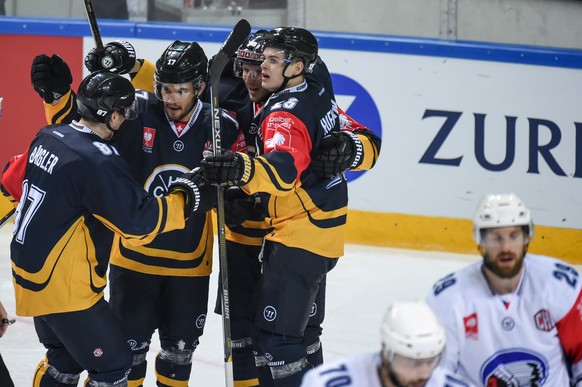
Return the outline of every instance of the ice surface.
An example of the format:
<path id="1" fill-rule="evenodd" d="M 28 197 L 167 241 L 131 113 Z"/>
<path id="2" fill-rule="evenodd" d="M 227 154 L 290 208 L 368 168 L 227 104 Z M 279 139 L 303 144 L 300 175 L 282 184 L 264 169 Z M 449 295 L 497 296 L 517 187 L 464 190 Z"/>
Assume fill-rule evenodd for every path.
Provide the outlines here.
<path id="1" fill-rule="evenodd" d="M 352 354 L 379 350 L 379 325 L 386 306 L 394 300 L 424 298 L 434 282 L 445 275 L 478 259 L 478 256 L 372 247 L 359 245 L 347 245 L 345 254 L 328 276 L 326 317 L 322 339 L 325 360 L 330 360 Z M 204 334 L 194 356 L 191 378 L 191 386 L 225 386 L 221 317 L 212 312 L 215 299 L 218 268 L 218 260 L 215 259 L 210 291 L 209 310 Z M 17 387 L 27 387 L 32 385 L 32 378 L 35 368 L 44 355 L 45 349 L 38 341 L 31 318 L 16 317 L 16 321 L 0 340 L 0 351 Z M 15 306 L 9 255 L 9 246 L 13 226 L 9 224 L 0 231 L 0 297 L 10 316 L 14 316 Z M 155 387 L 153 359 L 159 348 L 159 341 L 154 337 L 148 359 L 150 365 L 144 387 Z"/>

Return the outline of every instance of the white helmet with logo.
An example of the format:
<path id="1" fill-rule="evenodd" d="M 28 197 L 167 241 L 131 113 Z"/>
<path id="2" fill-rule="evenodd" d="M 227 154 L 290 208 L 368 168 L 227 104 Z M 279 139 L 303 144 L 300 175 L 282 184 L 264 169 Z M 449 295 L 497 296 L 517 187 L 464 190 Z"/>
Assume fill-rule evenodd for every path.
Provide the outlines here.
<path id="1" fill-rule="evenodd" d="M 428 305 L 423 301 L 401 301 L 390 304 L 381 326 L 381 336 L 384 347 L 384 356 L 391 362 L 394 355 L 397 355 L 413 359 L 426 359 L 438 356 L 442 353 L 445 347 L 445 333 L 443 328 L 438 321 L 435 315 Z"/>
<path id="2" fill-rule="evenodd" d="M 477 244 L 481 244 L 481 230 L 488 228 L 520 226 L 528 226 L 528 233 L 531 239 L 533 235 L 533 224 L 530 211 L 515 193 L 506 193 L 504 194 L 489 194 L 482 200 L 477 209 L 474 219 L 474 238 Z"/>

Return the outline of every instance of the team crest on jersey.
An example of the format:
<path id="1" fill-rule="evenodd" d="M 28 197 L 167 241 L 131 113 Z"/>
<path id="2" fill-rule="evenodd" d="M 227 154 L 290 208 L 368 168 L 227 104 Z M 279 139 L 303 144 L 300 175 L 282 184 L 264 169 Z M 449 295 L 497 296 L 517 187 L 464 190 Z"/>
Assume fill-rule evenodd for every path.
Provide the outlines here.
<path id="1" fill-rule="evenodd" d="M 543 331 L 548 332 L 552 330 L 555 324 L 548 310 L 544 309 L 540 309 L 534 316 L 534 318 L 535 324 L 537 329 Z"/>
<path id="2" fill-rule="evenodd" d="M 474 313 L 473 314 L 463 317 L 464 323 L 465 333 L 465 337 L 468 339 L 478 340 L 478 320 L 477 315 L 478 314 Z"/>
<path id="3" fill-rule="evenodd" d="M 516 386 L 542 386 L 546 382 L 548 375 L 548 363 L 544 356 L 538 353 L 522 348 L 515 348 L 498 352 L 485 361 L 480 371 L 480 375 L 483 386 L 505 387 Z"/>
<path id="4" fill-rule="evenodd" d="M 152 149 L 153 147 L 156 130 L 157 129 L 147 127 L 143 127 L 143 150 L 148 153 L 152 153 Z"/>
<path id="5" fill-rule="evenodd" d="M 164 195 L 168 192 L 168 187 L 178 178 L 185 173 L 189 171 L 189 169 L 183 166 L 174 164 L 170 164 L 166 165 L 161 165 L 154 170 L 147 179 L 144 185 L 145 190 L 152 195 L 156 197 L 160 197 Z"/>

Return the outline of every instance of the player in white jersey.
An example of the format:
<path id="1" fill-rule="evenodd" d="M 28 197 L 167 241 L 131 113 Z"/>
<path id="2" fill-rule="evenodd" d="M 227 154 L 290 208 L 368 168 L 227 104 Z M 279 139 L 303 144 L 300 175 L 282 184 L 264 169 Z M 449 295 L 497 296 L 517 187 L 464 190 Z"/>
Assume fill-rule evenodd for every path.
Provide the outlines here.
<path id="1" fill-rule="evenodd" d="M 361 354 L 321 365 L 308 372 L 303 379 L 301 387 L 339 387 L 346 386 L 369 387 L 421 387 L 425 386 L 442 387 L 468 387 L 469 385 L 446 374 L 438 365 L 445 346 L 445 332 L 435 315 L 424 301 L 400 301 L 389 306 L 381 327 L 382 348 L 380 352 Z"/>
<path id="2" fill-rule="evenodd" d="M 427 300 L 446 329 L 447 343 L 444 367 L 477 385 L 491 387 L 518 386 L 582 386 L 582 279 L 573 267 L 558 259 L 526 253 L 533 234 L 533 224 L 530 212 L 516 194 L 487 195 L 479 206 L 474 221 L 474 236 L 484 260 L 473 264 L 438 281 Z"/>

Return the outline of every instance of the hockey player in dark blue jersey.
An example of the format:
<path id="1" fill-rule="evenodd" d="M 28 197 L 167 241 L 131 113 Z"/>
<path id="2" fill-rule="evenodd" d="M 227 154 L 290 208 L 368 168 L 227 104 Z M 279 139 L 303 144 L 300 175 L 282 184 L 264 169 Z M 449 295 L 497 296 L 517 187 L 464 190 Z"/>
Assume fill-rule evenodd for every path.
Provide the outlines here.
<path id="1" fill-rule="evenodd" d="M 203 332 L 207 312 L 209 279 L 212 268 L 213 229 L 210 212 L 188 218 L 185 229 L 165 235 L 142 248 L 134 248 L 118 238 L 114 243 L 111 262 L 111 304 L 114 311 L 125 323 L 134 355 L 134 366 L 129 377 L 130 386 L 142 385 L 146 372 L 146 357 L 153 332 L 158 329 L 161 346 L 155 366 L 158 385 L 175 385 L 189 381 L 193 353 Z M 185 171 L 198 166 L 204 151 L 212 147 L 211 106 L 198 99 L 205 87 L 207 60 L 205 53 L 197 43 L 175 41 L 170 45 L 156 62 L 154 80 L 154 93 L 138 92 L 139 116 L 121 134 L 116 141 L 122 155 L 129 163 L 134 175 L 147 191 L 155 197 L 163 194 L 171 182 Z M 238 136 L 238 125 L 232 117 L 225 113 L 223 117 L 223 139 L 226 146 L 233 144 Z M 91 71 L 101 62 L 93 57 L 97 52 L 88 54 L 86 63 Z M 145 297 L 149 302 L 141 302 Z"/>
<path id="2" fill-rule="evenodd" d="M 79 87 L 77 105 L 80 119 L 69 124 L 47 126 L 38 133 L 25 156 L 18 159 L 25 162 L 10 164 L 2 178 L 3 183 L 12 178 L 21 179 L 22 193 L 9 192 L 20 201 L 15 213 L 14 234 L 11 244 L 11 255 L 17 315 L 32 316 L 40 342 L 47 348 L 46 358 L 36 368 L 33 384 L 40 387 L 76 385 L 83 370 L 89 372 L 85 385 L 92 387 L 113 386 L 127 386 L 127 377 L 133 361 L 124 330 L 103 297 L 113 234 L 132 246 L 150 243 L 157 235 L 183 228 L 187 217 L 194 216 L 196 211 L 207 211 L 213 204 L 213 188 L 205 185 L 199 174 L 189 171 L 173 181 L 166 195 L 155 197 L 146 193 L 131 174 L 127 165 L 110 140 L 126 120 L 135 118 L 135 90 L 128 80 L 116 74 L 96 72 L 85 78 Z"/>
<path id="3" fill-rule="evenodd" d="M 268 367 L 259 369 L 260 386 L 298 386 L 304 373 L 314 365 L 307 360 L 309 344 L 318 342 L 325 308 L 325 281 L 327 272 L 332 269 L 343 252 L 344 232 L 347 209 L 347 183 L 341 174 L 331 179 L 318 176 L 309 169 L 313 153 L 319 146 L 324 136 L 340 129 L 338 109 L 332 95 L 315 82 L 306 82 L 305 73 L 311 71 L 317 58 L 318 45 L 315 37 L 307 30 L 291 27 L 274 29 L 265 36 L 264 61 L 261 66 L 262 87 L 273 93 L 255 119 L 254 126 L 257 130 L 257 156 L 253 158 L 245 154 L 226 151 L 219 156 L 207 156 L 201 165 L 205 176 L 211 183 L 240 186 L 247 194 L 260 193 L 262 206 L 268 211 L 267 223 L 274 229 L 267 234 L 263 252 L 263 270 L 255 319 L 258 366 L 261 362 Z"/>
<path id="4" fill-rule="evenodd" d="M 254 195 L 247 195 L 238 187 L 231 187 L 226 190 L 225 205 L 227 229 L 226 242 L 228 262 L 230 297 L 230 311 L 235 385 L 258 386 L 257 371 L 252 350 L 253 343 L 251 337 L 252 326 L 255 314 L 253 299 L 261 274 L 261 265 L 259 256 L 262 245 L 262 237 L 268 233 L 271 228 L 268 223 L 258 221 L 264 217 Z M 248 153 L 254 155 L 257 130 L 253 129 L 252 122 L 272 93 L 268 90 L 262 87 L 260 65 L 264 59 L 263 54 L 265 30 L 259 30 L 250 36 L 239 48 L 233 62 L 233 70 L 227 83 L 232 90 L 221 90 L 221 107 L 236 111 L 236 117 L 245 136 Z M 310 168 L 319 175 L 330 178 L 351 167 L 357 170 L 367 170 L 374 166 L 380 150 L 381 139 L 370 130 L 346 114 L 338 107 L 342 133 L 339 139 L 346 139 L 347 144 L 337 140 L 337 133 L 333 132 L 325 137 L 312 158 Z M 312 73 L 305 74 L 306 78 L 318 81 L 328 90 L 332 90 L 331 77 L 324 62 L 318 57 Z M 322 352 L 318 337 L 314 342 L 307 345 L 307 360 L 312 364 L 319 364 L 322 360 Z M 355 146 L 350 134 L 357 136 L 363 146 L 358 152 L 359 162 L 354 164 L 356 155 Z M 240 102 L 240 88 L 246 91 L 245 103 Z M 220 299 L 216 306 L 216 311 L 220 313 Z"/>
<path id="5" fill-rule="evenodd" d="M 146 374 L 146 357 L 153 332 L 158 329 L 161 345 L 155 364 L 157 380 L 163 385 L 186 383 L 190 376 L 193 353 L 203 332 L 207 312 L 209 277 L 212 267 L 213 229 L 210 212 L 190 216 L 184 229 L 167 234 L 144 246 L 134 247 L 119 238 L 114 239 L 111 261 L 110 280 L 111 284 L 110 303 L 116 315 L 122 319 L 130 337 L 129 341 L 134 355 L 134 365 L 129 376 L 129 386 L 142 385 Z M 114 141 L 120 153 L 130 166 L 133 175 L 153 197 L 163 195 L 171 183 L 183 173 L 198 166 L 203 152 L 212 146 L 211 106 L 198 98 L 204 90 L 208 59 L 197 43 L 175 41 L 164 52 L 156 64 L 154 72 L 155 87 L 153 93 L 140 90 L 135 91 L 139 114 L 134 121 L 124 124 L 124 129 Z M 114 71 L 132 74 L 134 85 L 144 85 L 151 89 L 152 77 L 147 78 L 149 62 L 135 59 L 133 48 L 128 42 L 113 42 L 106 45 L 106 52 L 116 60 Z M 234 143 L 238 135 L 238 123 L 225 111 L 222 115 L 223 141 L 226 147 Z M 98 70 L 103 52 L 90 51 L 85 61 L 89 70 Z M 60 100 L 44 106 L 56 114 L 68 105 L 67 101 Z"/>

